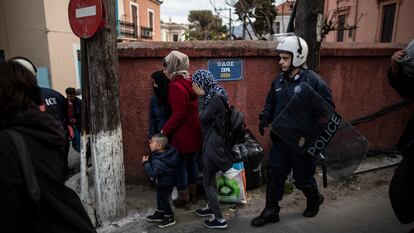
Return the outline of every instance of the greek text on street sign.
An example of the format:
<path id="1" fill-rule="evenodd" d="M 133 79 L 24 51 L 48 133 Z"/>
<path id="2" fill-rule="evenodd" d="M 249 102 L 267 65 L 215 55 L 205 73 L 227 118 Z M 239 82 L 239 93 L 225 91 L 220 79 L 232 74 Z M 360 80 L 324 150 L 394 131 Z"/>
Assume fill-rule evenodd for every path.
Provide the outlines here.
<path id="1" fill-rule="evenodd" d="M 243 79 L 243 63 L 242 59 L 211 59 L 209 60 L 208 61 L 208 69 L 213 75 L 215 80 L 218 81 L 222 81 L 239 80 Z"/>

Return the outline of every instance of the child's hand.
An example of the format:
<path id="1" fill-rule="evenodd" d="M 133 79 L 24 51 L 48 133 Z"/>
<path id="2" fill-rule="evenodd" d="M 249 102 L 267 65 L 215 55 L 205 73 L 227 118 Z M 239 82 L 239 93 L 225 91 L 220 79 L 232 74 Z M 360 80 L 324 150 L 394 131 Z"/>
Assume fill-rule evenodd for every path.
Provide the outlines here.
<path id="1" fill-rule="evenodd" d="M 146 162 L 147 161 L 148 161 L 149 156 L 143 156 L 142 159 L 142 163 Z"/>

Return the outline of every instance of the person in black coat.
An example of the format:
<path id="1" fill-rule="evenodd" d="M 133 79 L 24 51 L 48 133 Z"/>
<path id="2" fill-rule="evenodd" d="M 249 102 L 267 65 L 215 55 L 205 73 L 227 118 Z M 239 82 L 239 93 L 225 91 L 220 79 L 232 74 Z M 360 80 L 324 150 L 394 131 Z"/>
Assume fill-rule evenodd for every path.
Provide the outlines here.
<path id="1" fill-rule="evenodd" d="M 391 181 L 389 191 L 390 199 L 394 212 L 401 223 L 408 224 L 414 221 L 414 115 L 413 115 L 406 127 L 397 145 L 397 149 L 401 151 L 403 158 L 394 175 Z M 405 50 L 396 51 L 391 58 L 391 67 L 388 72 L 388 79 L 390 84 L 402 98 L 414 100 L 414 93 L 413 89 L 414 85 L 414 40 L 412 40 Z"/>
<path id="2" fill-rule="evenodd" d="M 64 127 L 68 124 L 67 119 L 67 109 L 66 100 L 64 96 L 54 89 L 41 87 L 41 94 L 43 101 L 44 106 L 45 104 L 46 112 L 47 112 L 53 115 L 58 120 L 59 120 Z"/>
<path id="3" fill-rule="evenodd" d="M 80 232 L 87 233 L 96 232 L 76 193 L 65 185 L 59 156 L 65 144 L 65 139 L 63 127 L 52 115 L 41 111 L 39 106 L 42 102 L 40 91 L 35 76 L 34 68 L 29 68 L 17 61 L 8 61 L 0 62 L 0 185 L 0 199 L 1 203 L 0 214 L 0 232 L 4 233 L 15 232 L 42 232 L 71 233 Z M 20 136 L 20 140 L 15 139 Z"/>
<path id="4" fill-rule="evenodd" d="M 65 131 L 66 139 L 65 148 L 63 152 L 61 157 L 64 168 L 65 177 L 68 178 L 72 171 L 72 170 L 69 166 L 68 161 L 68 157 L 70 146 L 70 136 L 68 127 L 67 108 L 67 103 L 66 99 L 63 95 L 56 91 L 50 88 L 41 87 L 42 104 L 45 108 L 45 112 L 52 114 L 62 125 Z"/>
<path id="5" fill-rule="evenodd" d="M 177 151 L 172 146 L 168 145 L 168 138 L 160 133 L 152 136 L 150 143 L 151 154 L 148 156 L 143 156 L 142 161 L 145 171 L 150 178 L 154 179 L 157 191 L 157 208 L 154 213 L 146 218 L 148 222 L 160 222 L 158 226 L 164 228 L 175 224 L 175 218 L 169 202 L 175 182 L 177 173 L 176 171 L 179 161 Z"/>
<path id="6" fill-rule="evenodd" d="M 170 80 L 166 76 L 163 71 L 156 71 L 150 76 L 154 81 L 153 86 L 154 94 L 151 98 L 150 104 L 149 127 L 149 139 L 155 134 L 160 133 L 164 125 L 167 121 L 171 114 L 171 110 L 168 101 L 168 87 Z"/>
<path id="7" fill-rule="evenodd" d="M 226 145 L 222 137 L 223 133 L 220 130 L 224 129 L 224 125 L 227 109 L 224 101 L 227 101 L 227 93 L 224 88 L 217 84 L 212 74 L 206 70 L 198 70 L 192 77 L 193 87 L 194 91 L 199 95 L 199 102 L 201 106 L 199 108 L 200 119 L 203 131 L 202 163 L 203 185 L 208 202 L 208 205 L 204 208 L 196 210 L 195 214 L 199 216 L 214 216 L 214 218 L 205 221 L 204 224 L 207 228 L 218 228 L 223 229 L 227 228 L 227 222 L 223 217 L 220 208 L 217 196 L 216 188 L 214 184 L 215 178 L 218 171 L 226 172 L 233 164 L 231 157 L 225 149 Z"/>
<path id="8" fill-rule="evenodd" d="M 81 130 L 81 109 L 82 101 L 80 98 L 76 97 L 76 89 L 72 87 L 67 87 L 69 88 L 66 88 L 65 92 L 67 96 L 67 104 L 68 110 L 67 108 L 68 117 L 68 121 L 71 126 L 76 126 L 77 130 Z"/>
<path id="9" fill-rule="evenodd" d="M 69 125 L 73 128 L 74 134 L 75 134 L 73 139 L 72 140 L 72 145 L 74 149 L 78 152 L 80 152 L 80 143 L 81 121 L 81 117 L 82 101 L 80 98 L 76 97 L 76 89 L 72 87 L 68 87 L 65 91 L 67 96 L 67 100 L 66 104 L 67 108 L 67 120 Z"/>

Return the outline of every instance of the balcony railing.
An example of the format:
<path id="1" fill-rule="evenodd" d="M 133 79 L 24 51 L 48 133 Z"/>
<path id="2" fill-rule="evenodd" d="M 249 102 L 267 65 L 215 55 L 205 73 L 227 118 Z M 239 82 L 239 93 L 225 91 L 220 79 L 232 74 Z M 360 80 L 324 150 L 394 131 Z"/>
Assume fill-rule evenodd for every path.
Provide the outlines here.
<path id="1" fill-rule="evenodd" d="M 141 30 L 141 38 L 146 39 L 152 39 L 153 35 L 153 29 L 151 28 L 141 26 L 140 28 Z"/>
<path id="2" fill-rule="evenodd" d="M 133 23 L 120 20 L 118 20 L 118 37 L 123 37 L 127 38 L 138 39 L 138 30 L 137 25 L 136 25 Z"/>

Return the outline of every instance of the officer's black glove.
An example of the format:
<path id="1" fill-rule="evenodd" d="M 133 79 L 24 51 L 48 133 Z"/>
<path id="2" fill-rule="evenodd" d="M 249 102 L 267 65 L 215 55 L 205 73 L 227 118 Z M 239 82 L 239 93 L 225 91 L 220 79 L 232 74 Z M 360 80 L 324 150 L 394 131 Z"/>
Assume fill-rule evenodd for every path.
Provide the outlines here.
<path id="1" fill-rule="evenodd" d="M 265 119 L 261 119 L 259 125 L 259 132 L 263 137 L 264 133 L 264 128 L 268 126 L 268 121 Z"/>

